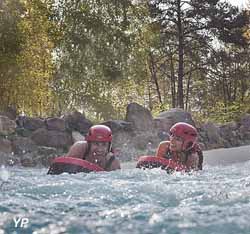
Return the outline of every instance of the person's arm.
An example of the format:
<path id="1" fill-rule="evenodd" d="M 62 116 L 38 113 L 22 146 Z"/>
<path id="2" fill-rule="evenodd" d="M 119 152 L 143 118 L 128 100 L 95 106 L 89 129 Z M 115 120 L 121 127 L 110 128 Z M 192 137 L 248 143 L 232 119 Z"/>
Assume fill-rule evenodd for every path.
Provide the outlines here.
<path id="1" fill-rule="evenodd" d="M 66 156 L 69 157 L 83 158 L 84 155 L 86 151 L 87 143 L 86 141 L 77 141 L 79 142 L 75 142 L 70 148 L 69 151 Z"/>

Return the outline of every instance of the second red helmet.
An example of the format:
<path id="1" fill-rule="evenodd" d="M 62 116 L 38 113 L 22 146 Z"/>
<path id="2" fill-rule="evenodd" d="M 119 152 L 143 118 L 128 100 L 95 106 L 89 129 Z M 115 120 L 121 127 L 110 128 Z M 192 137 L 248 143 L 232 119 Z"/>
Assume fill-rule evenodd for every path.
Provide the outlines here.
<path id="1" fill-rule="evenodd" d="M 90 142 L 92 141 L 99 142 L 111 142 L 112 140 L 112 132 L 110 128 L 104 125 L 93 125 L 89 130 L 87 135 L 85 139 Z"/>
<path id="2" fill-rule="evenodd" d="M 170 135 L 177 136 L 182 138 L 184 142 L 183 143 L 183 150 L 187 150 L 193 147 L 197 140 L 198 136 L 198 132 L 197 132 L 196 128 L 189 124 L 182 122 L 178 122 L 171 127 L 170 131 Z"/>

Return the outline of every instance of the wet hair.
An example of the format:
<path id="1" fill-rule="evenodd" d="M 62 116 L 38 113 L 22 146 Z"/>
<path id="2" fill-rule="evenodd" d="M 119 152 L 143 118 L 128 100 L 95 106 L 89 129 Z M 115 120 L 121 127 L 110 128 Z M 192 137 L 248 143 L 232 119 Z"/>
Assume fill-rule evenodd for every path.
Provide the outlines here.
<path id="1" fill-rule="evenodd" d="M 196 152 L 198 155 L 198 169 L 201 170 L 202 170 L 203 162 L 203 154 L 202 149 L 201 151 L 198 147 L 198 149 L 193 149 L 195 148 L 190 146 L 192 146 L 192 142 L 191 141 L 188 145 L 188 147 L 192 147 L 190 148 L 186 151 L 185 152 L 185 162 L 184 160 L 185 164 L 187 162 L 188 158 L 192 153 Z"/>

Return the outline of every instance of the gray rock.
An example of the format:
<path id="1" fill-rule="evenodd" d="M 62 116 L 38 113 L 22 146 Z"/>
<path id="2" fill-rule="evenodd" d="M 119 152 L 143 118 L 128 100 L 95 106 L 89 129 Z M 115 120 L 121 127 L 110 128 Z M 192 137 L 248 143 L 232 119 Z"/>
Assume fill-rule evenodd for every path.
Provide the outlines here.
<path id="1" fill-rule="evenodd" d="M 155 135 L 149 132 L 150 133 L 144 134 L 142 134 L 138 135 L 133 138 L 133 146 L 138 149 L 141 150 L 146 150 L 154 154 L 156 154 L 152 152 L 157 150 L 156 149 L 157 147 L 161 141 L 161 139 L 157 138 L 159 137 Z"/>
<path id="2" fill-rule="evenodd" d="M 140 131 L 152 131 L 154 126 L 153 125 L 153 118 L 151 112 L 147 109 L 143 107 L 136 103 L 130 103 L 127 107 L 126 118 L 125 118 L 127 122 L 131 122 L 135 130 Z"/>
<path id="3" fill-rule="evenodd" d="M 39 155 L 45 155 L 47 156 L 48 155 L 57 155 L 58 153 L 57 149 L 53 147 L 39 146 L 38 145 L 37 152 Z"/>
<path id="4" fill-rule="evenodd" d="M 24 116 L 22 120 L 23 122 L 22 121 L 23 128 L 33 131 L 34 131 L 40 128 L 44 128 L 46 127 L 45 122 L 43 119 L 39 118 L 33 118 Z"/>
<path id="5" fill-rule="evenodd" d="M 15 121 L 12 120 L 5 116 L 0 116 L 0 135 L 9 135 L 15 132 L 16 125 Z"/>
<path id="6" fill-rule="evenodd" d="M 4 138 L 0 138 L 0 152 L 7 153 L 7 154 L 11 154 L 13 150 L 12 149 L 12 145 L 10 140 Z"/>
<path id="7" fill-rule="evenodd" d="M 71 134 L 67 133 L 68 132 L 51 131 L 41 128 L 42 129 L 38 129 L 32 133 L 31 138 L 37 145 L 41 146 L 45 146 L 59 148 L 63 148 L 67 149 L 69 145 L 73 145 L 71 144 L 73 143 Z"/>
<path id="8" fill-rule="evenodd" d="M 17 135 L 24 137 L 29 137 L 32 133 L 32 131 L 24 128 L 22 127 L 17 127 L 16 130 Z"/>
<path id="9" fill-rule="evenodd" d="M 17 115 L 17 110 L 13 107 L 7 107 L 4 111 L 0 112 L 1 117 L 2 116 L 5 116 L 12 120 L 15 120 Z"/>
<path id="10" fill-rule="evenodd" d="M 27 137 L 22 137 L 18 136 L 14 138 L 12 142 L 14 153 L 17 154 L 21 155 L 26 153 L 29 152 L 29 153 L 37 150 L 37 145 L 31 139 Z"/>
<path id="11" fill-rule="evenodd" d="M 113 134 L 114 134 L 120 131 L 124 131 L 131 132 L 133 131 L 133 127 L 131 122 L 129 122 L 121 120 L 111 120 L 101 123 L 102 124 L 107 126 L 111 129 Z"/>
<path id="12" fill-rule="evenodd" d="M 245 114 L 245 115 L 241 117 L 240 122 L 241 128 L 245 130 L 243 131 L 250 131 L 250 114 Z"/>
<path id="13" fill-rule="evenodd" d="M 224 147 L 223 140 L 220 135 L 220 131 L 219 126 L 217 126 L 214 124 L 210 122 L 203 124 L 202 126 L 203 130 L 206 134 L 206 139 L 207 137 L 206 144 L 207 148 L 211 149 L 212 148 L 219 148 Z"/>
<path id="14" fill-rule="evenodd" d="M 64 119 L 58 118 L 50 118 L 46 119 L 46 121 L 47 128 L 48 130 L 63 131 L 61 132 L 66 131 L 66 123 Z"/>
<path id="15" fill-rule="evenodd" d="M 154 119 L 154 125 L 157 130 L 158 128 L 158 132 L 161 131 L 169 132 L 170 129 L 175 123 L 180 122 L 185 122 L 195 126 L 195 124 L 190 113 L 183 110 L 183 109 L 178 108 L 174 108 L 167 111 L 162 112 L 155 118 Z"/>
<path id="16" fill-rule="evenodd" d="M 93 125 L 91 121 L 85 118 L 85 115 L 79 112 L 76 111 L 72 113 L 64 116 L 63 118 L 65 121 L 68 128 L 72 131 L 77 131 L 84 135 L 86 135 L 88 131 L 89 128 Z"/>
<path id="17" fill-rule="evenodd" d="M 37 164 L 43 166 L 47 167 L 52 164 L 51 163 L 53 159 L 62 154 L 63 153 L 59 152 L 56 148 L 51 147 L 39 146 L 38 149 L 37 153 L 38 155 L 37 160 Z"/>
<path id="18" fill-rule="evenodd" d="M 220 133 L 221 138 L 224 140 L 224 146 L 227 148 L 231 147 L 238 146 L 241 144 L 239 138 L 238 133 L 237 135 L 238 124 L 235 122 L 229 122 L 231 123 L 224 124 L 219 127 Z"/>
<path id="19" fill-rule="evenodd" d="M 118 131 L 113 134 L 113 137 L 112 144 L 114 148 L 120 148 L 124 145 L 131 145 L 132 136 L 130 132 L 124 131 Z"/>

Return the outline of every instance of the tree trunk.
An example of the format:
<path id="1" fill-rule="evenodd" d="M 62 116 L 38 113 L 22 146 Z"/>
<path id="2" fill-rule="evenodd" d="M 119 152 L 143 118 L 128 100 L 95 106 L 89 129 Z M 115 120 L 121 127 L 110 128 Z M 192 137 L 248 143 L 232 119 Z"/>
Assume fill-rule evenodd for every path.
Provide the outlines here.
<path id="1" fill-rule="evenodd" d="M 176 90 L 175 81 L 176 83 L 175 79 L 174 66 L 173 60 L 173 56 L 172 53 L 170 59 L 170 63 L 171 79 L 171 96 L 172 104 L 172 108 L 175 108 L 176 106 Z"/>
<path id="2" fill-rule="evenodd" d="M 179 60 L 178 73 L 178 93 L 177 102 L 177 106 L 184 109 L 183 92 L 183 85 L 184 67 L 184 44 L 183 46 L 184 41 L 183 34 L 181 16 L 181 7 L 180 0 L 177 1 L 178 5 L 178 21 L 177 25 L 178 31 L 178 56 Z"/>
<path id="3" fill-rule="evenodd" d="M 154 59 L 152 53 L 149 53 L 149 57 L 150 61 L 149 60 L 150 68 L 151 76 L 152 80 L 154 83 L 156 87 L 156 90 L 159 101 L 162 106 L 162 101 L 159 85 L 156 72 L 157 72 L 156 69 L 156 65 L 154 61 Z"/>
<path id="4" fill-rule="evenodd" d="M 185 110 L 189 109 L 188 108 L 189 96 L 190 87 L 192 72 L 192 65 L 191 65 L 189 74 L 187 82 L 186 96 L 185 101 Z"/>

